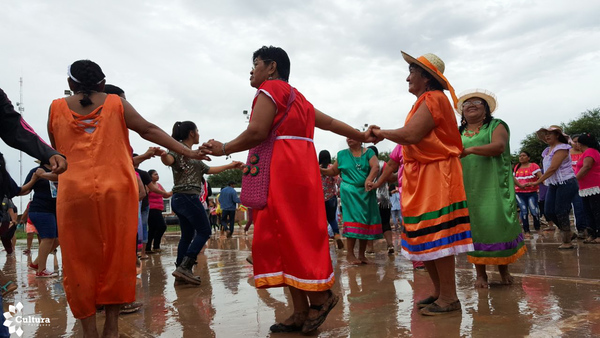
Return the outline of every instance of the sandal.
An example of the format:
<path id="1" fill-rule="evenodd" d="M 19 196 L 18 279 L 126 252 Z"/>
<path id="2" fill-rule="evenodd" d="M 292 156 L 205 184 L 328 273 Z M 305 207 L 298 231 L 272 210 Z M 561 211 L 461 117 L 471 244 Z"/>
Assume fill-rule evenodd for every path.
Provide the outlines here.
<path id="1" fill-rule="evenodd" d="M 339 296 L 332 293 L 331 290 L 327 290 L 329 297 L 323 304 L 319 305 L 310 305 L 310 309 L 316 310 L 320 313 L 317 317 L 313 319 L 307 318 L 302 328 L 302 333 L 308 333 L 317 329 L 325 320 L 327 316 L 339 300 Z"/>
<path id="2" fill-rule="evenodd" d="M 143 306 L 143 304 L 139 302 L 131 302 L 133 303 L 128 303 L 123 305 L 120 309 L 120 314 L 128 314 L 136 312 Z"/>
<path id="3" fill-rule="evenodd" d="M 307 313 L 300 313 L 298 314 L 294 313 L 290 318 L 293 322 L 293 324 L 276 323 L 270 327 L 270 331 L 273 333 L 297 332 L 301 331 L 304 323 L 306 319 Z M 301 324 L 295 324 L 298 320 Z"/>
<path id="4" fill-rule="evenodd" d="M 417 302 L 416 304 L 418 308 L 424 308 L 431 304 L 433 304 L 438 298 L 431 296 L 428 297 Z"/>
<path id="5" fill-rule="evenodd" d="M 420 312 L 422 315 L 431 316 L 441 315 L 450 313 L 456 311 L 460 311 L 461 309 L 461 305 L 459 300 L 458 300 L 454 302 L 445 307 L 442 307 L 438 305 L 438 304 L 434 302 L 429 305 L 421 310 Z"/>
<path id="6" fill-rule="evenodd" d="M 8 281 L 5 285 L 1 286 L 0 289 L 2 293 L 2 297 L 4 297 L 11 293 L 15 290 L 17 289 L 17 285 L 12 281 Z"/>

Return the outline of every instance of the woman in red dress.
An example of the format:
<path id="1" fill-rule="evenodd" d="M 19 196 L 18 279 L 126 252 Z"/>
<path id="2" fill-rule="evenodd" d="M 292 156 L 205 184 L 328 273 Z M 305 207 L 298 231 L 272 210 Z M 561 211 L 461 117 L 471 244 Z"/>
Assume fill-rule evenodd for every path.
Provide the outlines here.
<path id="1" fill-rule="evenodd" d="M 252 248 L 255 284 L 259 288 L 288 286 L 292 296 L 294 313 L 287 319 L 270 327 L 272 332 L 312 331 L 321 325 L 329 312 L 336 304 L 339 298 L 330 291 L 334 278 L 329 250 L 327 226 L 319 168 L 313 140 L 314 126 L 354 139 L 365 141 L 370 140 L 371 129 L 363 133 L 315 109 L 300 92 L 288 84 L 290 61 L 285 51 L 280 48 L 263 46 L 253 54 L 253 67 L 250 73 L 250 85 L 258 90 L 253 101 L 251 118 L 247 129 L 230 142 L 223 143 L 212 140 L 207 144 L 215 156 L 225 155 L 250 149 L 258 145 L 268 138 L 271 128 L 281 120 L 286 111 L 292 90 L 296 93 L 286 118 L 277 130 L 270 167 L 270 177 L 267 204 L 263 210 L 253 209 L 255 228 Z"/>

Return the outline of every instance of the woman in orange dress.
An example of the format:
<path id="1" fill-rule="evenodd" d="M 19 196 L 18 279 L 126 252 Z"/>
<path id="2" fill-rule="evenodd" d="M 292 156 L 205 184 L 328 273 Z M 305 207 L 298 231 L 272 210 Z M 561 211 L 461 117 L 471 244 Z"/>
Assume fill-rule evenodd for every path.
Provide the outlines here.
<path id="1" fill-rule="evenodd" d="M 287 109 L 290 96 L 295 95 L 285 119 L 278 128 L 271 161 L 267 203 L 264 209 L 253 209 L 255 227 L 252 248 L 255 285 L 259 288 L 288 286 L 292 296 L 294 313 L 287 319 L 270 327 L 271 332 L 313 331 L 321 325 L 339 298 L 331 292 L 334 277 L 329 249 L 325 204 L 316 153 L 312 139 L 315 126 L 354 139 L 366 141 L 372 130 L 362 133 L 346 124 L 330 117 L 317 110 L 300 92 L 288 84 L 290 61 L 285 51 L 281 48 L 264 46 L 253 53 L 253 67 L 250 73 L 250 85 L 257 89 L 253 103 L 252 115 L 247 129 L 230 142 L 223 143 L 212 140 L 206 145 L 211 147 L 213 155 L 225 155 L 250 149 L 262 143 L 268 136 L 272 127 L 282 119 Z"/>
<path id="2" fill-rule="evenodd" d="M 404 59 L 409 63 L 408 90 L 418 98 L 406 119 L 405 126 L 399 129 L 387 130 L 372 130 L 378 138 L 385 138 L 403 145 L 404 169 L 402 180 L 401 206 L 405 228 L 402 234 L 402 255 L 414 261 L 423 261 L 434 285 L 434 292 L 428 297 L 416 303 L 423 315 L 437 315 L 461 310 L 461 306 L 456 293 L 455 270 L 454 255 L 473 250 L 469 215 L 463 181 L 462 167 L 459 158 L 463 148 L 452 106 L 442 90 L 449 90 L 456 103 L 454 91 L 443 74 L 445 66 L 442 60 L 434 54 L 425 54 L 417 59 L 403 52 Z"/>
<path id="3" fill-rule="evenodd" d="M 137 131 L 143 138 L 190 157 L 204 158 L 204 151 L 185 148 L 158 127 L 147 121 L 124 99 L 117 96 L 103 93 L 105 77 L 100 67 L 90 60 L 79 60 L 70 66 L 68 72 L 68 85 L 75 95 L 53 101 L 50 108 L 48 130 L 53 146 L 69 159 L 69 170 L 60 176 L 57 200 L 57 220 L 63 256 L 63 268 L 64 284 L 68 302 L 75 318 L 81 319 L 85 337 L 98 337 L 95 317 L 97 305 L 105 305 L 106 315 L 103 337 L 118 337 L 118 315 L 121 304 L 135 301 L 135 278 L 136 272 L 134 243 L 136 236 L 138 216 L 138 192 L 127 128 Z"/>

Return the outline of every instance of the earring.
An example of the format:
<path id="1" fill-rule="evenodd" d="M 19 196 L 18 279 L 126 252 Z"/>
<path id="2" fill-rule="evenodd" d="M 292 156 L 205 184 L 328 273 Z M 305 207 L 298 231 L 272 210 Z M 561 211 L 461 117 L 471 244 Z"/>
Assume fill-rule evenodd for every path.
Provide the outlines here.
<path id="1" fill-rule="evenodd" d="M 274 77 L 270 76 L 269 75 L 268 80 L 272 80 L 273 78 Z"/>

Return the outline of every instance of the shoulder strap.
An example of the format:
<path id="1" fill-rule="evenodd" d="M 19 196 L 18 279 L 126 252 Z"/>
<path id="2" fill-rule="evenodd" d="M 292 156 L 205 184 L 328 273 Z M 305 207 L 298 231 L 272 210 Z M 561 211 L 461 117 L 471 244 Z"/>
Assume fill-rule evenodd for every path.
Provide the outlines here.
<path id="1" fill-rule="evenodd" d="M 273 132 L 277 130 L 282 123 L 286 118 L 289 111 L 293 102 L 294 101 L 296 96 L 295 92 L 294 87 L 290 86 L 290 93 L 287 105 L 286 111 L 285 111 L 283 116 L 279 122 L 275 125 L 274 126 L 272 130 Z"/>

